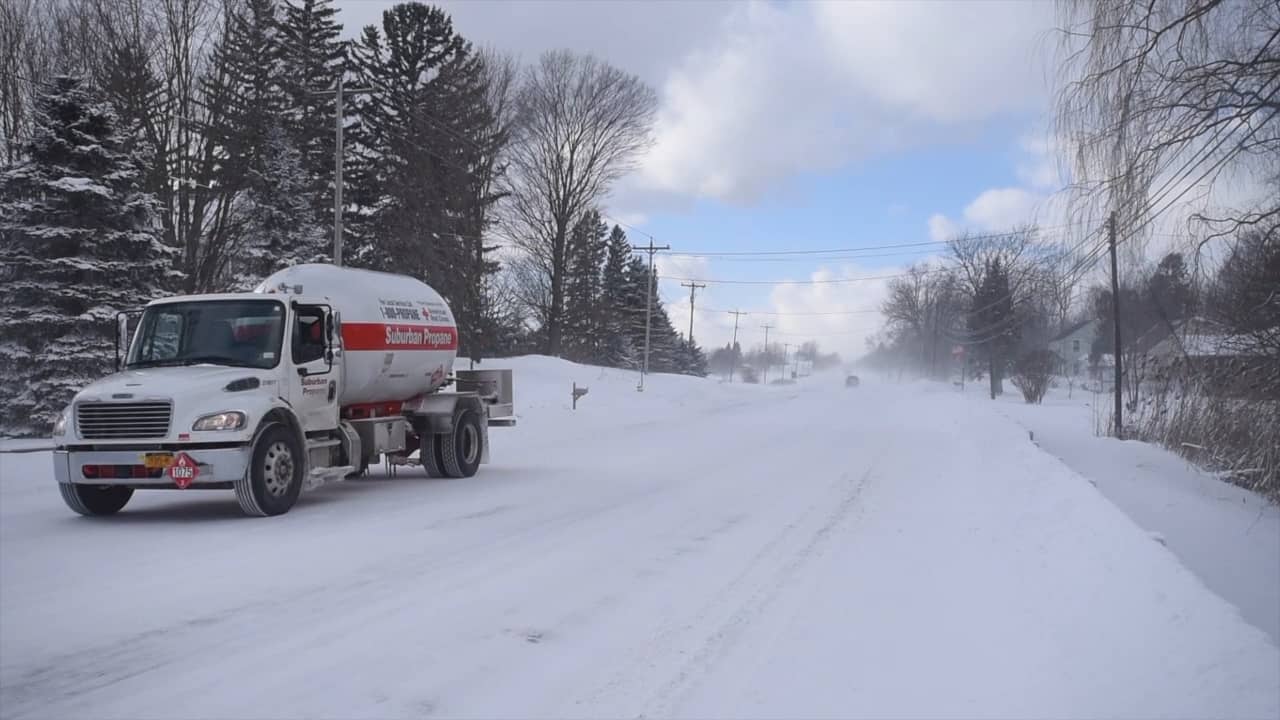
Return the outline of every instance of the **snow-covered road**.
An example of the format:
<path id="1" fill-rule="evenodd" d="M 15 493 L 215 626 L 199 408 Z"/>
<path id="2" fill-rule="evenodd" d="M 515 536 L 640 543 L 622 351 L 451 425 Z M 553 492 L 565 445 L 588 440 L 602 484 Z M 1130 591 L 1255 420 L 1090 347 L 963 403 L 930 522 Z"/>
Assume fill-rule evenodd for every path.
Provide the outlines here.
<path id="1" fill-rule="evenodd" d="M 929 385 L 841 387 L 837 378 L 771 388 L 730 386 L 686 378 L 652 377 L 645 394 L 634 392 L 634 375 L 529 357 L 515 361 L 521 427 L 493 432 L 493 462 L 472 480 L 427 480 L 414 471 L 342 483 L 304 496 L 292 513 L 277 519 L 242 519 L 231 493 L 140 493 L 121 515 L 101 521 L 78 518 L 62 507 L 44 454 L 0 455 L 0 717 L 313 718 L 620 716 L 919 717 L 1277 717 L 1280 713 L 1280 650 L 1080 477 L 1026 440 L 1026 432 L 991 409 Z M 566 409 L 572 381 L 592 388 L 576 413 Z"/>

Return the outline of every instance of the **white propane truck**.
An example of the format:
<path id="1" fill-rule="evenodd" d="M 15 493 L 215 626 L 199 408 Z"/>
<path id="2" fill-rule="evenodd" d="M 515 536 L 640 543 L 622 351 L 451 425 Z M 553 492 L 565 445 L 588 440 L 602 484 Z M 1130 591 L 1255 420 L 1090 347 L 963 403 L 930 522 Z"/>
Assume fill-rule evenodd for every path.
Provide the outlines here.
<path id="1" fill-rule="evenodd" d="M 143 309 L 130 338 L 128 316 L 118 317 L 117 372 L 82 389 L 54 424 L 54 470 L 62 497 L 72 510 L 83 515 L 110 515 L 122 509 L 137 489 L 168 488 L 232 489 L 244 513 L 263 517 L 287 513 L 303 490 L 360 473 L 381 457 L 397 465 L 420 463 L 432 477 L 470 477 L 488 458 L 488 426 L 514 424 L 510 370 L 452 371 L 459 340 L 455 320 L 441 296 L 424 283 L 406 276 L 316 264 L 292 266 L 267 278 L 252 292 L 168 297 L 151 302 Z"/>

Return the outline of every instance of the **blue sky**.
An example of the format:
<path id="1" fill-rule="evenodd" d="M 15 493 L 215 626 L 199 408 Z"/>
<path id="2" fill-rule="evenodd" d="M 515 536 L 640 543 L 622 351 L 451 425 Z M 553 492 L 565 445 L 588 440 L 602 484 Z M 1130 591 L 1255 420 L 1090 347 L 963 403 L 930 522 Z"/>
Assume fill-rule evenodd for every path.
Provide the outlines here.
<path id="1" fill-rule="evenodd" d="M 477 44 L 502 49 L 527 62 L 544 50 L 562 47 L 595 54 L 651 83 L 660 98 L 653 148 L 608 198 L 605 213 L 632 226 L 631 239 L 641 245 L 650 235 L 679 252 L 868 247 L 939 240 L 957 229 L 997 230 L 1034 218 L 1058 183 L 1045 124 L 1052 82 L 1047 73 L 1053 51 L 1053 7 L 1048 1 L 778 2 L 470 2 L 444 2 L 459 32 Z M 849 356 L 856 355 L 880 322 L 877 314 L 822 315 L 877 308 L 886 288 L 884 280 L 841 283 L 712 285 L 698 294 L 699 307 L 781 313 L 744 318 L 739 340 L 750 346 L 764 339 L 758 325 L 772 321 L 780 343 L 812 338 Z M 658 260 L 663 276 L 743 281 L 837 279 L 893 274 L 932 248 L 924 247 L 890 257 L 880 250 L 823 262 L 796 257 L 737 260 L 669 256 Z M 695 314 L 695 335 L 703 346 L 725 343 L 733 320 L 721 311 Z M 389 1 L 337 0 L 349 34 L 374 21 Z M 689 326 L 688 290 L 666 279 L 660 289 L 678 329 Z"/>

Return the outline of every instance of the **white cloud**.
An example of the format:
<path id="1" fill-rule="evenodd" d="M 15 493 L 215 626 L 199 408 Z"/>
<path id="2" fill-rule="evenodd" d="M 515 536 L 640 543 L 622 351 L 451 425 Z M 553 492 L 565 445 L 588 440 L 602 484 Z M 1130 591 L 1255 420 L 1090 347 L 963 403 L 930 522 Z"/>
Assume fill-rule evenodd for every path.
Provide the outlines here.
<path id="1" fill-rule="evenodd" d="M 995 231 L 1004 230 L 1034 221 L 1038 210 L 1044 202 L 1045 197 L 1034 192 L 1021 188 L 1009 187 L 986 190 L 965 207 L 963 215 L 967 225 L 985 231 Z"/>
<path id="2" fill-rule="evenodd" d="M 1019 145 L 1025 156 L 1017 165 L 1016 171 L 1019 179 L 1023 184 L 1031 188 L 1043 191 L 1056 190 L 1068 184 L 1063 171 L 1059 164 L 1059 148 L 1056 142 L 1044 132 L 1025 134 L 1020 140 Z"/>
<path id="3" fill-rule="evenodd" d="M 876 279 L 842 283 L 802 284 L 783 284 L 775 286 L 770 295 L 771 310 L 782 314 L 767 318 L 777 329 L 777 342 L 790 342 L 794 346 L 811 338 L 827 351 L 837 351 L 847 360 L 865 353 L 866 340 L 880 329 L 883 317 L 877 312 L 854 312 L 871 309 L 878 310 L 887 295 L 887 280 Z M 902 270 L 880 268 L 872 270 L 849 264 L 832 269 L 823 268 L 811 274 L 809 279 L 818 280 L 876 277 L 897 274 Z M 847 314 L 819 315 L 802 313 L 851 313 Z"/>
<path id="4" fill-rule="evenodd" d="M 943 241 L 948 239 L 957 233 L 959 229 L 956 224 L 944 215 L 939 213 L 935 213 L 929 218 L 928 223 L 930 238 L 935 241 Z"/>
<path id="5" fill-rule="evenodd" d="M 1036 108 L 1042 103 L 1044 82 L 1038 77 L 1037 29 L 1050 27 L 1053 11 L 1043 3 L 800 3 L 784 5 L 755 2 L 735 6 L 710 47 L 690 53 L 666 78 L 656 130 L 657 144 L 642 164 L 642 184 L 671 193 L 742 201 L 755 197 L 779 179 L 798 173 L 831 169 L 873 153 L 889 151 L 961 128 L 997 113 Z"/>

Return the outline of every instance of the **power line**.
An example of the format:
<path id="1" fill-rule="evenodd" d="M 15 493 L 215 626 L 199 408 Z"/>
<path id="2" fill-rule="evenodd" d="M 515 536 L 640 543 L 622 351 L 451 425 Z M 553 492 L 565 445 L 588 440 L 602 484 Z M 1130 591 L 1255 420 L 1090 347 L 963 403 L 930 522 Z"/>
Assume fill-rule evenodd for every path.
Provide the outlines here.
<path id="1" fill-rule="evenodd" d="M 799 255 L 826 254 L 856 252 L 864 250 L 886 250 L 910 247 L 921 247 L 935 245 L 948 245 L 954 240 L 977 241 L 1004 238 L 1018 234 L 1018 231 L 1004 231 L 979 234 L 962 235 L 943 240 L 896 243 L 874 246 L 850 247 L 819 249 L 728 251 L 681 251 L 680 256 L 703 257 L 749 256 Z M 1036 226 L 1031 229 L 1038 233 L 1051 230 L 1059 230 L 1081 226 L 1083 223 L 1071 223 L 1053 226 Z"/>
<path id="2" fill-rule="evenodd" d="M 807 280 L 736 280 L 705 278 L 662 277 L 667 281 L 696 282 L 716 284 L 759 285 L 774 285 L 795 284 L 799 285 L 840 284 L 868 281 L 890 279 L 908 276 L 912 273 L 899 273 L 889 275 L 869 276 L 854 278 L 815 279 Z M 936 268 L 917 271 L 921 273 L 929 273 L 944 272 L 947 268 Z"/>
<path id="3" fill-rule="evenodd" d="M 802 316 L 839 316 L 874 313 L 881 313 L 880 309 L 860 309 L 862 310 L 838 311 L 806 312 L 785 312 L 756 310 L 746 311 L 751 314 L 783 317 Z M 698 312 L 721 313 L 733 313 L 734 311 L 709 308 L 699 308 Z"/>
<path id="4" fill-rule="evenodd" d="M 601 217 L 606 220 L 614 223 L 643 236 L 652 241 L 656 241 L 656 239 L 650 234 L 616 218 L 611 216 L 602 214 Z"/>

